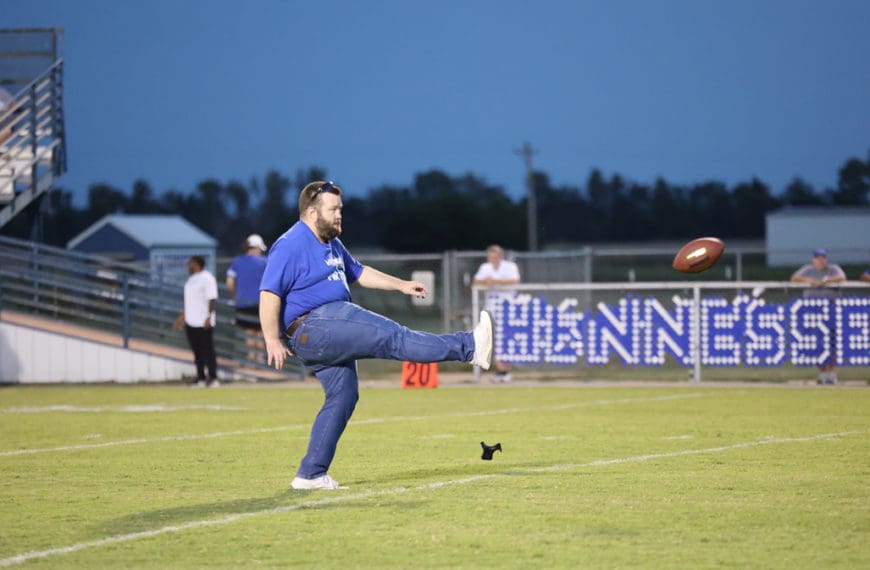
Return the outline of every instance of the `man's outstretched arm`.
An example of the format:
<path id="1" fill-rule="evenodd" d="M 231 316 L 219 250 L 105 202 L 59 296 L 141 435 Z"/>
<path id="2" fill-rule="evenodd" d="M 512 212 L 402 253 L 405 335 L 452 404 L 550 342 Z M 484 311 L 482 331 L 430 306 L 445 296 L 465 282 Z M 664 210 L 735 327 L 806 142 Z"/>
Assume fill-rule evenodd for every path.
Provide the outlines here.
<path id="1" fill-rule="evenodd" d="M 408 295 L 424 297 L 429 293 L 421 282 L 403 280 L 387 274 L 368 266 L 364 266 L 363 271 L 358 280 L 359 285 L 367 288 L 391 291 L 399 291 Z"/>

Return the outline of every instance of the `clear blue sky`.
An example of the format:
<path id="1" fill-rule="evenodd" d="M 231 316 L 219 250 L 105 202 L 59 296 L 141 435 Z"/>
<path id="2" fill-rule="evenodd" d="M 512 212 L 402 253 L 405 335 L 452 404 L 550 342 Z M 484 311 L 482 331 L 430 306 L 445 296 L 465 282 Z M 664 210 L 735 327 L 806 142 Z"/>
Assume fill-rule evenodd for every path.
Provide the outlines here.
<path id="1" fill-rule="evenodd" d="M 678 184 L 714 179 L 731 184 L 757 176 L 779 193 L 791 178 L 799 175 L 819 189 L 835 185 L 837 168 L 850 156 L 866 158 L 870 147 L 870 2 L 859 0 L 620 0 L 607 2 L 486 0 L 337 2 L 189 0 L 0 0 L 0 27 L 63 27 L 69 169 L 61 184 L 83 196 L 89 184 L 102 180 L 128 191 L 136 177 L 147 179 L 158 193 L 170 188 L 188 191 L 205 178 L 248 180 L 273 168 L 290 175 L 299 168 L 320 165 L 350 193 L 362 194 L 381 183 L 410 184 L 415 173 L 437 167 L 454 176 L 472 172 L 518 196 L 523 193 L 523 163 L 512 151 L 528 140 L 538 152 L 533 163 L 557 184 L 583 185 L 592 167 L 650 184 L 658 175 Z"/>

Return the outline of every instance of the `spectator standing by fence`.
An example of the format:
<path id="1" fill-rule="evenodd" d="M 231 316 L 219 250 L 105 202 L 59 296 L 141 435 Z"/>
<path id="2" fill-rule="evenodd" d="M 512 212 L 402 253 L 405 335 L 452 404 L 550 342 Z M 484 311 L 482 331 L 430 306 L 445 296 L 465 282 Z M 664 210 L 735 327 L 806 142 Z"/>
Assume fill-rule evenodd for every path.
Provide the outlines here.
<path id="1" fill-rule="evenodd" d="M 202 256 L 194 255 L 188 261 L 188 270 L 190 275 L 184 286 L 184 308 L 175 320 L 174 329 L 179 330 L 184 328 L 188 342 L 193 352 L 197 376 L 194 386 L 218 387 L 216 355 L 214 347 L 213 330 L 216 323 L 215 311 L 218 292 L 216 279 L 205 267 L 205 260 Z"/>
<path id="2" fill-rule="evenodd" d="M 267 251 L 267 247 L 262 237 L 257 234 L 252 234 L 245 239 L 242 246 L 244 253 L 233 260 L 227 271 L 226 284 L 234 298 L 236 324 L 244 331 L 249 360 L 259 360 L 264 348 L 260 330 L 259 309 L 260 284 L 267 262 L 266 258 L 263 254 Z"/>
<path id="3" fill-rule="evenodd" d="M 803 291 L 804 297 L 830 300 L 839 297 L 840 291 L 835 285 L 846 280 L 846 275 L 839 265 L 830 263 L 825 249 L 820 248 L 813 251 L 812 261 L 798 269 L 791 277 L 791 282 L 806 283 L 811 286 Z M 837 384 L 837 378 L 834 358 L 835 350 L 833 332 L 830 341 L 830 355 L 827 361 L 819 365 L 819 374 L 817 384 Z M 833 307 L 831 307 L 828 330 L 833 331 Z"/>
<path id="4" fill-rule="evenodd" d="M 521 280 L 519 269 L 516 263 L 504 259 L 504 250 L 498 245 L 493 244 L 486 249 L 487 261 L 480 265 L 473 279 L 473 284 L 480 286 L 506 286 L 518 284 Z M 513 291 L 498 290 L 487 293 L 486 300 L 486 309 L 491 313 L 496 314 L 496 305 L 506 298 L 513 296 Z M 493 379 L 496 382 L 506 383 L 511 381 L 511 375 L 512 365 L 495 360 L 494 365 L 496 370 Z"/>

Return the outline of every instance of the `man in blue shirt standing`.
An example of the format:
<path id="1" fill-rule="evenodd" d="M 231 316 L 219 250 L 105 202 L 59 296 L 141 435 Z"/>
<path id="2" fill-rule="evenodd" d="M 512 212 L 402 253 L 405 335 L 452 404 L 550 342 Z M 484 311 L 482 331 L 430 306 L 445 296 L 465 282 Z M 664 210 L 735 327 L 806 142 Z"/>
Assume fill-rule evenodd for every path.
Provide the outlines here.
<path id="1" fill-rule="evenodd" d="M 356 359 L 375 358 L 419 362 L 460 361 L 489 369 L 493 347 L 492 322 L 488 313 L 482 312 L 474 331 L 440 335 L 411 330 L 391 320 L 352 303 L 349 285 L 355 282 L 367 288 L 401 292 L 413 296 L 424 296 L 428 293 L 423 283 L 403 280 L 363 265 L 353 258 L 338 238 L 342 229 L 341 188 L 330 181 L 314 181 L 305 186 L 299 196 L 300 219 L 273 244 L 260 287 L 260 317 L 267 353 L 267 362 L 280 370 L 286 358 L 294 354 L 315 373 L 325 392 L 325 401 L 313 424 L 307 452 L 291 485 L 295 489 L 344 489 L 327 474 L 339 440 L 359 398 Z"/>
<path id="2" fill-rule="evenodd" d="M 267 248 L 263 238 L 258 234 L 252 234 L 246 238 L 242 246 L 244 254 L 236 257 L 232 262 L 227 271 L 226 284 L 234 298 L 236 324 L 245 331 L 245 341 L 248 348 L 247 359 L 252 360 L 260 360 L 262 352 L 264 348 L 260 332 L 259 309 L 259 292 L 260 284 L 266 265 L 266 259 L 263 255 Z"/>

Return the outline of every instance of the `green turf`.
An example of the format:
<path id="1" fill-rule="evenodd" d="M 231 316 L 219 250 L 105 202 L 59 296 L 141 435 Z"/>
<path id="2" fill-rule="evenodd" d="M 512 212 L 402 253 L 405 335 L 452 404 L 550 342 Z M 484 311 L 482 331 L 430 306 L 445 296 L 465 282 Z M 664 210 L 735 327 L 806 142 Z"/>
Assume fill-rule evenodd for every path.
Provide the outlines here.
<path id="1" fill-rule="evenodd" d="M 332 492 L 293 492 L 288 485 L 306 445 L 309 426 L 323 396 L 313 384 L 306 388 L 232 386 L 214 390 L 173 387 L 65 387 L 0 389 L 0 566 L 21 554 L 78 545 L 75 552 L 58 552 L 20 564 L 26 568 L 237 568 L 270 567 L 369 568 L 870 568 L 870 392 L 867 388 L 717 387 L 460 387 L 413 391 L 364 387 L 358 409 L 342 441 L 331 474 L 351 489 Z M 150 405 L 228 405 L 239 408 L 124 413 L 112 406 Z M 101 411 L 13 413 L 12 408 L 48 406 L 110 407 Z M 490 463 L 480 460 L 480 440 L 504 446 Z M 37 453 L 9 455 L 16 450 L 42 450 Z M 151 536 L 131 534 L 164 529 Z"/>

